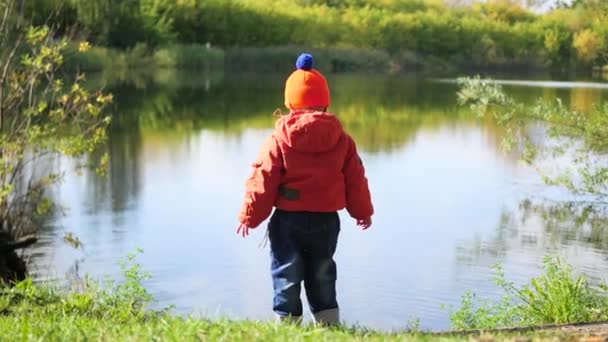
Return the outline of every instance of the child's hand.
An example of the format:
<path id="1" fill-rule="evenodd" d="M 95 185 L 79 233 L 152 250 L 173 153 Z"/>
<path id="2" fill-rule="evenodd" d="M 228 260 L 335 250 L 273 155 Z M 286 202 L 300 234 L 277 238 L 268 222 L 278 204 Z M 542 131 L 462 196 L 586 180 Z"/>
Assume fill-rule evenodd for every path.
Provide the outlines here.
<path id="1" fill-rule="evenodd" d="M 239 235 L 243 235 L 241 236 L 245 237 L 249 235 L 249 231 L 251 228 L 241 223 L 237 228 L 236 233 Z"/>
<path id="2" fill-rule="evenodd" d="M 372 221 L 371 217 L 368 217 L 368 218 L 361 220 L 357 220 L 357 226 L 358 226 L 363 230 L 367 230 L 372 225 Z"/>

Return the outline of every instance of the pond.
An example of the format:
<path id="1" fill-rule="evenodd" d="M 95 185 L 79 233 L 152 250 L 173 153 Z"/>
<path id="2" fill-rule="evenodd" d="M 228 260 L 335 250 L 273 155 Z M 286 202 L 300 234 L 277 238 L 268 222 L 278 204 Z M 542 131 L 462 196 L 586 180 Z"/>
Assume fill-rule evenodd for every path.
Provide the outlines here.
<path id="1" fill-rule="evenodd" d="M 540 199 L 564 196 L 560 191 L 544 186 L 535 171 L 519 163 L 517 156 L 501 152 L 502 131 L 490 120 L 478 119 L 456 104 L 457 85 L 445 80 L 400 76 L 337 74 L 327 76 L 332 90 L 332 109 L 355 139 L 366 167 L 376 210 L 372 229 L 363 232 L 342 212 L 343 226 L 337 251 L 339 300 L 345 322 L 383 330 L 404 328 L 410 320 L 419 319 L 421 328 L 437 330 L 449 328 L 448 306 L 458 306 L 462 294 L 471 289 L 481 296 L 496 297 L 499 293 L 493 282 L 493 264 L 502 263 L 508 278 L 520 284 L 541 272 L 543 256 L 560 253 L 576 268 L 598 278 L 607 272 L 608 245 L 602 231 L 555 222 L 560 208 Z M 118 275 L 117 261 L 138 248 L 145 250 L 137 259 L 152 276 L 145 284 L 158 301 L 158 308 L 174 304 L 176 313 L 216 317 L 272 319 L 268 246 L 264 246 L 265 224 L 246 240 L 235 235 L 236 216 L 243 194 L 243 185 L 259 147 L 272 130 L 274 110 L 282 105 L 282 86 L 287 75 L 159 72 L 116 81 L 92 76 L 91 84 L 104 86 L 114 94 L 113 122 L 106 150 L 111 158 L 106 178 L 87 172 L 79 174 L 72 171 L 73 161 L 65 159 L 51 160 L 48 167 L 65 170 L 65 180 L 52 194 L 67 210 L 50 223 L 32 254 L 34 273 L 39 279 L 63 279 L 90 275 L 96 278 Z M 534 82 L 510 80 L 504 82 L 508 92 L 523 102 L 560 97 L 568 107 L 585 110 L 608 99 L 608 87 L 601 83 L 553 83 L 549 78 Z M 74 249 L 63 241 L 68 231 L 83 242 L 82 249 Z"/>

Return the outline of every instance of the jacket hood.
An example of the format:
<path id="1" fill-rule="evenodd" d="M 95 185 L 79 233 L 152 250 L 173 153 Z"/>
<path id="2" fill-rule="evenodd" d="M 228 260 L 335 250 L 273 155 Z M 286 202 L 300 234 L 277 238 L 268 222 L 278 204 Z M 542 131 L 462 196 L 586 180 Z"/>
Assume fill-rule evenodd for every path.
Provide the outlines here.
<path id="1" fill-rule="evenodd" d="M 296 112 L 281 118 L 276 122 L 275 129 L 275 135 L 278 140 L 282 142 L 295 151 L 310 153 L 326 152 L 334 148 L 343 134 L 343 129 L 341 124 L 337 118 L 331 114 L 318 112 L 306 113 L 298 113 Z"/>

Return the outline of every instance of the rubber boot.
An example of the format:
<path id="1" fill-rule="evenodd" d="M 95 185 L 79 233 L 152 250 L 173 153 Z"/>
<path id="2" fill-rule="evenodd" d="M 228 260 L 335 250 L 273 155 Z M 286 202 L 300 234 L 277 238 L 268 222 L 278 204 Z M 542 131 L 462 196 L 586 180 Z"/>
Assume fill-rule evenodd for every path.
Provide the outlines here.
<path id="1" fill-rule="evenodd" d="M 340 315 L 339 308 L 330 309 L 321 311 L 313 314 L 314 321 L 316 325 L 331 326 L 337 326 L 340 322 Z"/>

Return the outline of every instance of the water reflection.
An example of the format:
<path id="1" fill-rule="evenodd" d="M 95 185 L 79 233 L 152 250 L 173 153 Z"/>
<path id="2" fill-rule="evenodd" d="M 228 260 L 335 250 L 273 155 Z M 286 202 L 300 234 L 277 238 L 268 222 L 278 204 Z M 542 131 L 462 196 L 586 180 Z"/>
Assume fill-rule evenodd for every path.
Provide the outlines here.
<path id="1" fill-rule="evenodd" d="M 138 84 L 129 83 L 108 88 L 117 95 L 118 106 L 115 110 L 117 116 L 112 129 L 119 131 L 138 132 L 156 144 L 178 142 L 183 135 L 203 129 L 217 131 L 225 135 L 237 135 L 250 128 L 270 128 L 275 119 L 271 114 L 282 102 L 283 75 L 239 75 L 227 76 L 218 84 L 204 76 L 178 75 L 159 77 L 143 88 Z M 455 106 L 455 85 L 435 83 L 428 81 L 393 77 L 344 75 L 330 80 L 332 88 L 332 103 L 331 110 L 337 114 L 350 132 L 354 135 L 362 149 L 373 152 L 388 151 L 402 147 L 420 128 L 437 129 L 447 123 L 476 126 L 477 120 Z"/>
<path id="2" fill-rule="evenodd" d="M 386 329 L 404 326 L 413 316 L 421 319 L 423 328 L 439 329 L 448 327 L 447 314 L 440 305 L 457 303 L 462 292 L 473 289 L 492 295 L 491 265 L 499 261 L 521 281 L 538 272 L 542 257 L 549 251 L 564 251 L 574 258 L 573 264 L 589 261 L 594 273 L 606 270 L 596 263 L 608 254 L 604 242 L 594 245 L 593 238 L 603 236 L 598 228 L 581 228 L 576 232 L 544 228 L 541 217 L 560 217 L 548 209 L 517 205 L 522 198 L 547 191 L 534 172 L 518 164 L 516 156 L 501 153 L 502 130 L 489 119 L 479 120 L 456 105 L 456 84 L 407 77 L 368 75 L 329 75 L 333 110 L 356 139 L 368 172 L 376 207 L 375 229 L 364 234 L 356 231 L 352 221 L 345 217 L 337 258 L 340 271 L 339 292 L 346 322 Z M 114 274 L 116 260 L 138 247 L 143 247 L 142 265 L 155 276 L 147 285 L 162 305 L 175 304 L 178 312 L 263 319 L 272 317 L 269 307 L 271 295 L 266 250 L 256 248 L 264 233 L 259 230 L 252 240 L 235 239 L 233 228 L 245 177 L 261 143 L 272 130 L 274 109 L 281 106 L 284 75 L 255 75 L 189 74 L 168 71 L 118 80 L 90 79 L 91 84 L 104 84 L 115 96 L 114 118 L 106 150 L 111 160 L 106 178 L 90 172 L 79 178 L 68 172 L 65 183 L 57 190 L 57 198 L 72 209 L 56 223 L 47 236 L 49 244 L 37 254 L 41 263 L 52 264 L 51 275 L 63 276 L 67 272 L 89 272 L 95 275 Z M 584 109 L 606 99 L 607 92 L 600 89 L 558 89 L 510 86 L 505 88 L 521 101 L 561 98 L 568 106 Z M 61 242 L 62 230 L 73 231 L 85 244 L 84 251 L 73 251 Z M 70 160 L 60 160 L 55 167 L 69 170 Z M 567 220 L 559 227 L 571 227 Z"/>

